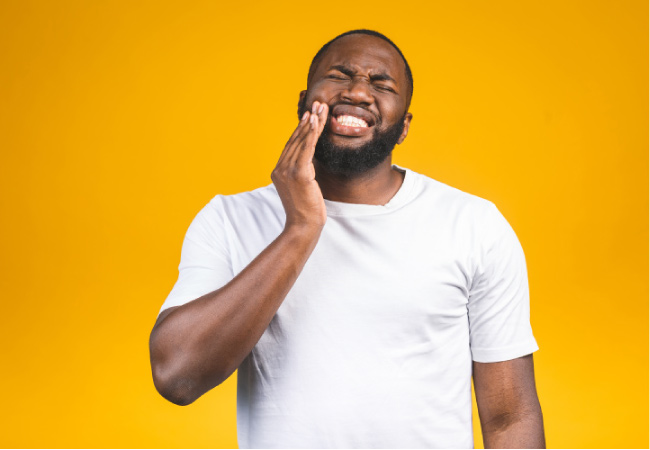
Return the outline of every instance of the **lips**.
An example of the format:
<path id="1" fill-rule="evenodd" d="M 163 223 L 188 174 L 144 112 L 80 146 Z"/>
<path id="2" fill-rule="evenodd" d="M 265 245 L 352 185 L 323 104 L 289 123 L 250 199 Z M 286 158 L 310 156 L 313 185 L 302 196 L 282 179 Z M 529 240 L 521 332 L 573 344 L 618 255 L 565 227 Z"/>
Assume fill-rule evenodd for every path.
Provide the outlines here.
<path id="1" fill-rule="evenodd" d="M 341 115 L 335 118 L 339 124 L 350 127 L 368 127 L 367 122 L 360 118 L 354 116 L 348 115 Z"/>
<path id="2" fill-rule="evenodd" d="M 374 114 L 362 108 L 350 105 L 335 105 L 331 111 L 331 115 L 337 119 L 343 116 L 351 116 L 349 117 L 360 119 L 367 124 L 368 127 L 372 127 L 376 122 Z"/>
<path id="3" fill-rule="evenodd" d="M 331 113 L 331 117 L 329 124 L 331 132 L 337 135 L 343 136 L 356 137 L 365 135 L 371 133 L 371 128 L 375 125 L 376 121 L 375 116 L 367 110 L 359 107 L 348 105 L 337 105 L 332 108 Z"/>

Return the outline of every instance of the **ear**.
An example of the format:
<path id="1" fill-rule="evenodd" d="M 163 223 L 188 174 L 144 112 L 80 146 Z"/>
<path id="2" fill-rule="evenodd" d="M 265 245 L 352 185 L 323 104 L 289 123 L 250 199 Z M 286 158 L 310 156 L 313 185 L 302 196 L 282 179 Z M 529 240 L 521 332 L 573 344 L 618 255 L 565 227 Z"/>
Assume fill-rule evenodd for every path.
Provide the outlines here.
<path id="1" fill-rule="evenodd" d="M 300 92 L 298 106 L 298 117 L 300 120 L 301 116 L 301 112 L 304 108 L 305 101 L 306 95 L 307 90 L 304 90 Z"/>
<path id="2" fill-rule="evenodd" d="M 410 112 L 405 115 L 404 122 L 404 128 L 396 144 L 400 144 L 406 139 L 409 129 L 412 118 L 412 114 Z"/>

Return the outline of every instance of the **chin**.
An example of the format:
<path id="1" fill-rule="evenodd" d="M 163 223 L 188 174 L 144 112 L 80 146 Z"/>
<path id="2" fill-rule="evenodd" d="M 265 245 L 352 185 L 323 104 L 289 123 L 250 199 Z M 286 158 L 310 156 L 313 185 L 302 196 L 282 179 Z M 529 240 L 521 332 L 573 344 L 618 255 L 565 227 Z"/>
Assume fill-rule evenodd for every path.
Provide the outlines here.
<path id="1" fill-rule="evenodd" d="M 350 136 L 335 134 L 328 130 L 324 130 L 324 134 L 326 135 L 326 139 L 330 141 L 333 144 L 344 147 L 359 147 L 382 138 L 383 136 L 380 130 L 377 129 L 372 132 L 365 135 L 359 136 Z"/>
<path id="2" fill-rule="evenodd" d="M 346 139 L 341 140 L 331 139 L 330 141 L 330 145 L 340 151 L 349 150 L 358 150 L 364 147 L 367 142 L 357 141 L 350 142 L 350 140 Z"/>
<path id="3" fill-rule="evenodd" d="M 376 128 L 369 136 L 355 137 L 340 136 L 330 133 L 326 127 L 317 142 L 314 157 L 320 164 L 322 168 L 333 174 L 350 177 L 360 175 L 378 166 L 388 158 L 399 139 L 404 126 L 403 121 L 397 123 L 383 132 Z"/>

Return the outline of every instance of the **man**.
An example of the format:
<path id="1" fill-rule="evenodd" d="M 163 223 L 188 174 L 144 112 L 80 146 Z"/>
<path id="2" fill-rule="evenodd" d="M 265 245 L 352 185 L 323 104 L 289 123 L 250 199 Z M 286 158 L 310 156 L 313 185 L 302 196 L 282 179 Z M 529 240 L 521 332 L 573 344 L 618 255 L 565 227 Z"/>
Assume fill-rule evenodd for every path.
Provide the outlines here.
<path id="1" fill-rule="evenodd" d="M 391 150 L 407 137 L 412 116 L 408 111 L 413 87 L 410 69 L 401 52 L 388 38 L 370 30 L 355 30 L 334 38 L 315 56 L 309 71 L 307 89 L 299 94 L 300 123 L 288 141 L 271 176 L 273 184 L 251 192 L 214 198 L 194 219 L 184 240 L 178 280 L 163 306 L 149 340 L 154 384 L 163 397 L 182 406 L 190 403 L 238 370 L 238 435 L 240 447 L 400 448 L 409 447 L 472 447 L 471 378 L 473 374 L 485 444 L 489 447 L 544 447 L 541 411 L 536 393 L 531 352 L 538 349 L 529 324 L 528 288 L 524 254 L 513 231 L 492 203 L 391 164 Z"/>

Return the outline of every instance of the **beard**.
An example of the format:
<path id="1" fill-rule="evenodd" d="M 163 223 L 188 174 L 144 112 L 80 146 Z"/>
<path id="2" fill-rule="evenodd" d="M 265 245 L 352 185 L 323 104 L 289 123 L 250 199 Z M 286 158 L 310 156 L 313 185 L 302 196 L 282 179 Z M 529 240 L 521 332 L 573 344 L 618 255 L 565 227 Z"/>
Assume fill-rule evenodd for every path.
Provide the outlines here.
<path id="1" fill-rule="evenodd" d="M 326 126 L 316 144 L 314 157 L 324 169 L 332 174 L 347 177 L 356 176 L 376 167 L 390 155 L 404 129 L 404 117 L 382 133 L 376 125 L 373 133 L 372 140 L 359 147 L 353 148 L 338 146 L 332 142 L 331 134 Z"/>

